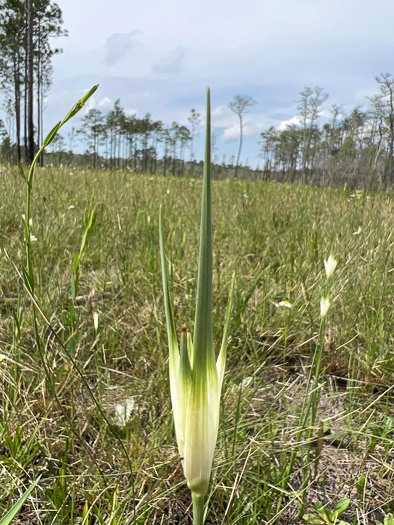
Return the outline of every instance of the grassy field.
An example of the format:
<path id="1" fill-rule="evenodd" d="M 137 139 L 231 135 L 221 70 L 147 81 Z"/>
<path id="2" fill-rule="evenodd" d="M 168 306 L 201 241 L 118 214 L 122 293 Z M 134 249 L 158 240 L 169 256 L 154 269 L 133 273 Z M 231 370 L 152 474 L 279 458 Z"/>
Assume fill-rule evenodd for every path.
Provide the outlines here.
<path id="1" fill-rule="evenodd" d="M 67 169 L 39 169 L 32 197 L 33 266 L 38 303 L 48 323 L 37 313 L 36 335 L 32 304 L 17 275 L 25 266 L 23 218 L 26 186 L 15 170 L 0 172 L 0 333 L 1 412 L 0 425 L 0 517 L 35 478 L 42 477 L 15 524 L 191 524 L 191 502 L 176 447 L 169 394 L 168 359 L 160 265 L 158 218 L 161 203 L 174 292 L 176 325 L 193 329 L 201 191 L 201 180 L 142 176 L 124 172 L 95 172 Z M 376 524 L 394 509 L 394 406 L 393 397 L 394 347 L 394 276 L 393 197 L 389 195 L 232 180 L 213 182 L 214 274 L 214 335 L 219 347 L 232 272 L 236 273 L 236 292 L 218 438 L 206 524 L 306 524 L 303 513 L 316 514 L 313 503 L 319 502 L 331 511 L 343 497 L 351 500 L 341 519 L 352 524 Z M 323 373 L 319 385 L 320 401 L 316 426 L 300 436 L 297 425 L 320 328 L 320 299 L 326 285 L 323 261 L 331 252 L 338 261 L 324 336 Z M 79 249 L 88 214 L 94 202 L 98 214 L 81 260 L 78 293 L 73 305 L 71 289 L 74 255 Z M 324 523 L 340 523 L 327 513 Z M 295 464 L 289 473 L 288 464 L 295 453 Z M 291 309 L 279 304 L 289 300 Z"/>

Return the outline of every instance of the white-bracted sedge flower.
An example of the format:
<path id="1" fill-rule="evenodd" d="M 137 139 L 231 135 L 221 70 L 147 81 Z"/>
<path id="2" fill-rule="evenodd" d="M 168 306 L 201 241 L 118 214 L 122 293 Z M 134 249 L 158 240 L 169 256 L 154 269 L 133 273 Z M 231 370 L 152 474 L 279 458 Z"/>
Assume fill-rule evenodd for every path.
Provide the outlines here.
<path id="1" fill-rule="evenodd" d="M 33 219 L 31 218 L 29 218 L 29 226 L 32 226 L 33 224 Z M 22 214 L 22 218 L 24 222 L 26 221 L 26 217 L 25 214 Z"/>
<path id="2" fill-rule="evenodd" d="M 94 329 L 96 333 L 98 332 L 99 324 L 99 313 L 96 309 L 93 313 L 93 319 Z"/>
<path id="3" fill-rule="evenodd" d="M 182 462 L 184 474 L 193 497 L 194 525 L 203 524 L 204 497 L 207 493 L 218 432 L 220 396 L 224 373 L 234 284 L 233 276 L 224 327 L 221 349 L 216 361 L 213 342 L 212 299 L 212 231 L 211 201 L 210 162 L 211 137 L 210 118 L 210 98 L 208 89 L 207 105 L 206 144 L 202 196 L 200 242 L 197 288 L 197 301 L 193 336 L 182 327 L 179 350 L 174 320 L 173 307 L 170 298 L 161 214 L 160 209 L 160 247 L 165 308 L 169 349 L 169 369 L 171 396 L 177 443 Z"/>
<path id="4" fill-rule="evenodd" d="M 283 300 L 285 301 L 280 301 L 279 303 L 275 303 L 275 306 L 279 308 L 281 307 L 292 308 L 293 305 L 287 300 Z"/>
<path id="5" fill-rule="evenodd" d="M 330 306 L 330 301 L 329 297 L 321 297 L 320 304 L 320 315 L 322 319 L 325 318 Z"/>
<path id="6" fill-rule="evenodd" d="M 337 261 L 333 258 L 331 254 L 330 254 L 327 260 L 324 260 L 324 266 L 327 279 L 329 279 L 333 274 L 335 270 L 337 265 Z"/>

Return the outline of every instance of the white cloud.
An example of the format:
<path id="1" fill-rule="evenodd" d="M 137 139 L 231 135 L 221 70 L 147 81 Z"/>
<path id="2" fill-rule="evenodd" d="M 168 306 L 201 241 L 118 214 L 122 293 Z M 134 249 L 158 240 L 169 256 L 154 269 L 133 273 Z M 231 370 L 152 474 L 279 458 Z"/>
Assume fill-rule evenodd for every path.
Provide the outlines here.
<path id="1" fill-rule="evenodd" d="M 211 114 L 212 124 L 214 126 L 227 128 L 233 126 L 234 123 L 238 123 L 238 117 L 231 111 L 227 105 L 222 104 L 213 109 Z"/>
<path id="2" fill-rule="evenodd" d="M 262 115 L 249 115 L 244 119 L 243 126 L 243 138 L 256 137 L 271 125 L 272 119 L 267 118 Z M 228 141 L 232 140 L 239 139 L 240 135 L 240 130 L 239 121 L 237 117 L 237 121 L 229 127 L 226 128 L 223 133 L 222 138 L 223 141 Z"/>
<path id="3" fill-rule="evenodd" d="M 116 62 L 127 54 L 134 46 L 135 41 L 137 35 L 141 34 L 141 31 L 137 29 L 129 32 L 130 33 L 115 33 L 110 36 L 107 40 L 105 46 L 105 53 L 106 51 L 105 62 L 108 67 L 113 66 Z"/>
<path id="4" fill-rule="evenodd" d="M 152 72 L 159 74 L 167 74 L 176 75 L 181 73 L 183 69 L 183 65 L 185 54 L 185 50 L 179 47 L 170 52 L 168 55 L 160 59 L 159 62 L 152 64 Z"/>
<path id="5" fill-rule="evenodd" d="M 280 131 L 282 131 L 286 129 L 287 127 L 295 125 L 295 126 L 299 126 L 302 124 L 301 119 L 298 115 L 294 116 L 289 119 L 281 121 L 279 125 L 277 126 Z"/>
<path id="6" fill-rule="evenodd" d="M 112 101 L 109 97 L 104 96 L 101 100 L 100 99 L 97 105 L 98 106 L 102 108 L 107 108 L 110 106 L 112 106 Z"/>
<path id="7" fill-rule="evenodd" d="M 138 114 L 138 113 L 137 109 L 127 108 L 125 108 L 124 111 L 126 116 L 130 117 L 131 116 L 137 116 Z"/>
<path id="8" fill-rule="evenodd" d="M 82 110 L 83 114 L 84 114 L 88 113 L 91 109 L 95 108 L 100 109 L 100 110 L 105 112 L 112 107 L 113 103 L 113 101 L 108 97 L 107 96 L 99 97 L 96 94 L 89 98 L 84 107 Z M 84 93 L 86 93 L 90 90 L 86 89 L 85 88 Z"/>

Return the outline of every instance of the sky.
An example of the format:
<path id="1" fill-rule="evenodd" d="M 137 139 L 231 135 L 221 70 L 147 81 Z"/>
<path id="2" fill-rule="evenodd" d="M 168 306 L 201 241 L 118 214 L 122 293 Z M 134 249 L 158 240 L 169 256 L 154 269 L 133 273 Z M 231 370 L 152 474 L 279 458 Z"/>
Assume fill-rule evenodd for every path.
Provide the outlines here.
<path id="1" fill-rule="evenodd" d="M 394 73 L 394 2 L 389 0 L 260 0 L 63 0 L 58 0 L 69 36 L 55 40 L 52 45 L 63 48 L 63 53 L 54 57 L 54 81 L 46 103 L 45 117 L 48 130 L 87 89 L 96 84 L 100 86 L 89 106 L 109 111 L 117 98 L 128 112 L 142 117 L 148 112 L 157 120 L 170 124 L 174 121 L 185 125 L 193 107 L 205 117 L 205 92 L 209 85 L 212 95 L 212 122 L 216 137 L 216 155 L 236 155 L 239 135 L 238 119 L 227 106 L 236 94 L 252 96 L 257 103 L 245 117 L 245 142 L 241 160 L 253 166 L 260 163 L 258 142 L 260 133 L 272 125 L 284 127 L 288 121 L 294 121 L 299 93 L 305 87 L 321 86 L 330 95 L 324 106 L 323 119 L 333 104 L 343 104 L 346 110 L 368 103 L 366 97 L 378 92 L 375 77 L 381 73 Z M 203 129 L 202 125 L 195 149 L 196 156 L 202 159 Z"/>

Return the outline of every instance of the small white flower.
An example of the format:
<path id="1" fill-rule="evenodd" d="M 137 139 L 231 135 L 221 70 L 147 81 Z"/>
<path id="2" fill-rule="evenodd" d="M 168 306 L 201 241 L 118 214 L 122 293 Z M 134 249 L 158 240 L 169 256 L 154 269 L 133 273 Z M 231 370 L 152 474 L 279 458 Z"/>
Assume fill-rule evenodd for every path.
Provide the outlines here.
<path id="1" fill-rule="evenodd" d="M 337 265 L 337 261 L 333 258 L 331 254 L 330 255 L 327 260 L 324 260 L 324 264 L 325 272 L 328 280 L 331 276 L 332 276 L 334 272 Z"/>
<path id="2" fill-rule="evenodd" d="M 326 315 L 330 306 L 330 301 L 329 297 L 322 297 L 320 301 L 320 314 L 321 318 L 324 318 Z"/>
<path id="3" fill-rule="evenodd" d="M 170 193 L 170 189 L 167 189 L 166 192 L 168 196 Z"/>
<path id="4" fill-rule="evenodd" d="M 3 354 L 0 354 L 0 362 L 6 359 L 8 358 Z"/>
<path id="5" fill-rule="evenodd" d="M 115 408 L 115 422 L 118 426 L 122 427 L 126 426 L 126 425 L 130 418 L 135 406 L 135 401 L 133 397 L 129 397 L 122 402 L 124 403 L 116 403 Z"/>
<path id="6" fill-rule="evenodd" d="M 275 303 L 275 306 L 278 307 L 285 307 L 290 309 L 293 306 L 289 301 L 285 300 L 283 301 L 278 302 L 280 303 Z"/>
<path id="7" fill-rule="evenodd" d="M 38 240 L 36 236 L 35 235 L 31 235 L 30 237 L 30 241 L 32 242 L 36 242 Z"/>
<path id="8" fill-rule="evenodd" d="M 355 232 L 354 231 L 352 235 L 359 235 L 361 232 L 361 227 L 359 226 L 357 230 Z"/>
<path id="9" fill-rule="evenodd" d="M 243 196 L 246 200 L 247 199 L 250 197 L 245 193 L 244 192 Z"/>
<path id="10" fill-rule="evenodd" d="M 95 332 L 99 331 L 98 330 L 99 322 L 99 315 L 98 311 L 94 311 L 93 314 L 93 320 Z"/>
<path id="11" fill-rule="evenodd" d="M 29 220 L 29 224 L 31 227 L 33 223 L 33 219 L 31 217 Z M 25 214 L 22 214 L 22 218 L 25 222 L 26 221 L 26 217 Z"/>
<path id="12" fill-rule="evenodd" d="M 75 208 L 75 205 L 70 205 L 69 208 L 70 210 Z"/>

